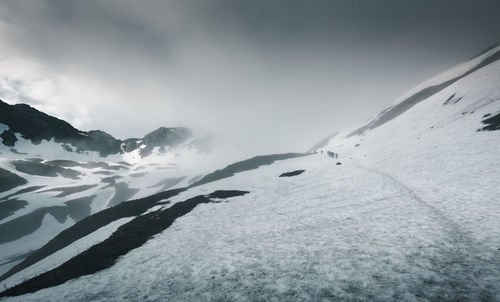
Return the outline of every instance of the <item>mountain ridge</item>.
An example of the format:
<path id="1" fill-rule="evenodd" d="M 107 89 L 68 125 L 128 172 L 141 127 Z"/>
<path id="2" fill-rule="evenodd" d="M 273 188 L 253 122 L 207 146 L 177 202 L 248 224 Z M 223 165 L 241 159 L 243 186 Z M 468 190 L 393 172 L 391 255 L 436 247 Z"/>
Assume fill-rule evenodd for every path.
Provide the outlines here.
<path id="1" fill-rule="evenodd" d="M 46 114 L 27 104 L 22 103 L 18 104 L 10 105 L 0 100 L 0 123 L 5 125 L 9 128 L 0 133 L 4 146 L 15 147 L 17 140 L 15 133 L 19 133 L 24 138 L 29 140 L 36 145 L 40 144 L 43 139 L 49 141 L 53 138 L 55 142 L 72 146 L 76 148 L 75 152 L 94 151 L 99 152 L 101 157 L 106 157 L 109 155 L 134 151 L 144 144 L 147 151 L 141 150 L 143 157 L 149 155 L 154 147 L 174 147 L 192 137 L 191 133 L 187 128 L 181 127 L 168 128 L 166 127 L 161 127 L 147 134 L 142 138 L 130 138 L 122 140 L 116 138 L 102 130 L 97 130 L 83 131 L 76 128 L 64 120 Z M 66 151 L 72 151 L 72 148 L 66 148 Z M 123 148 L 121 144 L 125 144 Z"/>

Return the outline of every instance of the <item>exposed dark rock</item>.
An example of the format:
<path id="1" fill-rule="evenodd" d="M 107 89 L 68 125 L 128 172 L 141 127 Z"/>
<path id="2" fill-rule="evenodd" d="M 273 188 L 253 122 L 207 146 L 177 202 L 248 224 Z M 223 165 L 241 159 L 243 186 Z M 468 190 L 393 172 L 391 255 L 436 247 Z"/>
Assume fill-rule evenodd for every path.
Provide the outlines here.
<path id="1" fill-rule="evenodd" d="M 451 95 L 443 104 L 444 105 L 448 105 L 455 96 L 456 95 L 455 93 Z"/>
<path id="2" fill-rule="evenodd" d="M 191 132 L 186 128 L 180 127 L 169 128 L 165 127 L 161 127 L 156 130 L 146 135 L 141 139 L 137 138 L 133 138 L 127 139 L 122 142 L 124 143 L 123 150 L 126 152 L 130 152 L 138 149 L 141 145 L 145 145 L 140 150 L 141 157 L 146 157 L 152 153 L 154 147 L 160 147 L 160 152 L 165 153 L 166 151 L 166 147 L 174 147 L 187 140 L 192 136 Z"/>
<path id="3" fill-rule="evenodd" d="M 190 132 L 187 128 L 179 127 L 171 128 L 161 127 L 143 137 L 143 144 L 153 147 L 168 146 L 175 146 L 185 141 L 193 135 Z"/>
<path id="4" fill-rule="evenodd" d="M 487 131 L 491 131 L 498 130 L 500 129 L 500 113 L 497 114 L 482 121 L 482 123 L 488 125 L 479 130 Z"/>
<path id="5" fill-rule="evenodd" d="M 342 163 L 341 162 L 337 162 L 336 165 L 342 165 Z"/>
<path id="6" fill-rule="evenodd" d="M 174 147 L 185 141 L 193 136 L 187 128 L 179 127 L 171 128 L 161 127 L 156 130 L 146 135 L 142 140 L 142 142 L 146 147 L 140 150 L 141 157 L 145 157 L 151 154 L 154 147 L 163 147 L 167 146 Z"/>
<path id="7" fill-rule="evenodd" d="M 304 170 L 294 170 L 296 171 L 287 172 L 280 174 L 279 177 L 287 177 L 296 176 L 301 174 L 306 171 Z"/>
<path id="8" fill-rule="evenodd" d="M 148 197 L 119 204 L 115 206 L 96 213 L 81 220 L 74 225 L 61 232 L 41 248 L 36 251 L 22 262 L 12 268 L 0 277 L 0 281 L 4 280 L 16 273 L 69 245 L 81 238 L 114 221 L 126 217 L 130 217 L 140 215 L 161 201 L 176 195 L 186 189 L 175 189 L 152 195 Z"/>
<path id="9" fill-rule="evenodd" d="M 9 129 L 4 131 L 0 134 L 0 138 L 2 138 L 2 143 L 6 146 L 10 146 L 10 147 L 14 146 L 17 141 L 17 139 L 13 131 Z"/>
<path id="10" fill-rule="evenodd" d="M 68 152 L 74 152 L 70 145 L 66 144 L 61 144 L 61 146 L 63 149 L 64 150 Z"/>
<path id="11" fill-rule="evenodd" d="M 135 138 L 128 138 L 130 139 L 126 139 L 122 142 L 124 143 L 123 150 L 123 151 L 128 152 L 126 153 L 136 150 L 139 146 L 137 142 L 141 139 Z"/>
<path id="12" fill-rule="evenodd" d="M 75 179 L 80 179 L 78 177 L 81 173 L 75 170 L 69 169 L 48 165 L 43 163 L 33 162 L 21 160 L 17 160 L 11 162 L 15 167 L 17 171 L 32 175 L 35 175 L 51 177 L 56 177 L 60 175 L 66 178 Z"/>
<path id="13" fill-rule="evenodd" d="M 0 193 L 3 192 L 7 191 L 15 187 L 26 184 L 27 180 L 9 171 L 2 168 L 0 168 Z"/>
<path id="14" fill-rule="evenodd" d="M 197 186 L 218 180 L 233 176 L 236 173 L 259 168 L 260 166 L 265 165 L 271 165 L 274 161 L 311 155 L 311 153 L 287 153 L 285 154 L 276 154 L 270 155 L 258 156 L 242 161 L 229 165 L 224 168 L 211 173 L 205 176 L 198 181 L 190 185 L 189 187 L 193 187 Z"/>
<path id="15" fill-rule="evenodd" d="M 23 208 L 27 205 L 28 205 L 28 202 L 24 200 L 19 200 L 16 198 L 12 199 L 11 199 L 1 202 L 0 203 L 0 221 L 9 216 L 13 214 L 17 211 Z"/>
<path id="16" fill-rule="evenodd" d="M 229 190 L 217 190 L 207 195 L 208 198 L 212 198 L 223 199 L 240 196 L 244 195 L 249 193 L 249 191 Z"/>

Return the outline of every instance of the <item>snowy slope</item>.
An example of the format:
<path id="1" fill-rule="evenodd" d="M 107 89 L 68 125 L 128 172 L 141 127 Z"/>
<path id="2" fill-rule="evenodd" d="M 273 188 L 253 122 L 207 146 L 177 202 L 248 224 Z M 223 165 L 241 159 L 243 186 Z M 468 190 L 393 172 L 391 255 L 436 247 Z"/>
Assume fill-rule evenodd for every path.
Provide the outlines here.
<path id="1" fill-rule="evenodd" d="M 58 268 L 45 274 L 47 259 L 60 263 L 54 254 L 1 282 L 10 288 L 25 278 L 41 274 L 36 280 L 14 288 L 19 291 L 51 280 L 56 275 L 79 276 L 32 293 L 5 299 L 9 301 L 123 301 L 305 301 L 500 301 L 500 206 L 497 199 L 500 194 L 500 131 L 486 131 L 484 122 L 500 114 L 500 61 L 495 61 L 467 74 L 476 63 L 467 63 L 426 84 L 431 85 L 459 76 L 463 76 L 384 123 L 353 136 L 351 130 L 334 136 L 321 150 L 339 153 L 339 159 L 332 159 L 320 152 L 313 155 L 270 162 L 248 170 L 242 169 L 233 175 L 217 172 L 218 180 L 173 192 L 168 197 L 152 196 L 138 202 L 151 206 L 121 226 L 112 236 L 140 242 L 109 265 L 88 274 L 78 274 L 75 267 L 96 253 L 104 258 L 112 256 L 105 252 L 116 240 L 106 239 Z M 174 217 L 145 238 L 133 231 L 135 226 L 148 225 L 148 229 L 164 223 L 164 217 Z M 213 197 L 219 190 L 240 190 L 250 193 L 229 198 Z M 302 174 L 291 177 L 279 177 L 283 172 L 306 170 Z M 497 53 L 495 49 L 473 60 L 482 61 Z"/>
<path id="2" fill-rule="evenodd" d="M 3 180 L 0 174 L 0 275 L 4 273 L 27 257 L 32 252 L 38 249 L 63 230 L 85 217 L 124 201 L 147 196 L 171 188 L 187 185 L 214 169 L 220 164 L 219 156 L 213 153 L 201 152 L 191 139 L 174 147 L 153 146 L 147 156 L 141 153 L 142 148 L 103 157 L 96 151 L 76 152 L 75 148 L 54 140 L 43 140 L 37 145 L 19 133 L 15 133 L 16 141 L 15 146 L 8 146 L 0 142 L 0 172 L 8 173 L 22 179 L 19 183 L 3 188 Z M 0 123 L 0 134 L 10 128 Z"/>

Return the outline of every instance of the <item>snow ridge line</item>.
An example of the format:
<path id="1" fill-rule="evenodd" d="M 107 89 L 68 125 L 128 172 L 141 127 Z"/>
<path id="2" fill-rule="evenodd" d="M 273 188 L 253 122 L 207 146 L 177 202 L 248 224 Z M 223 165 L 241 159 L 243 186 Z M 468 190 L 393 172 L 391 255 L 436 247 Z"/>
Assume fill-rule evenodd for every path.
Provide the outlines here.
<path id="1" fill-rule="evenodd" d="M 459 225 L 449 218 L 441 211 L 420 197 L 417 193 L 395 177 L 385 172 L 364 166 L 356 165 L 359 168 L 379 175 L 390 182 L 395 184 L 419 204 L 429 210 L 433 218 L 448 236 L 449 239 L 443 238 L 448 243 L 441 247 L 441 257 L 433 257 L 429 259 L 435 267 L 435 271 L 443 276 L 447 284 L 454 292 L 441 293 L 441 297 L 445 300 L 462 301 L 476 300 L 481 301 L 500 301 L 500 294 L 499 290 L 495 288 L 500 280 L 500 263 L 494 259 L 487 259 L 479 256 L 481 252 L 480 248 L 482 244 L 468 235 Z M 430 257 L 424 254 L 417 256 Z"/>

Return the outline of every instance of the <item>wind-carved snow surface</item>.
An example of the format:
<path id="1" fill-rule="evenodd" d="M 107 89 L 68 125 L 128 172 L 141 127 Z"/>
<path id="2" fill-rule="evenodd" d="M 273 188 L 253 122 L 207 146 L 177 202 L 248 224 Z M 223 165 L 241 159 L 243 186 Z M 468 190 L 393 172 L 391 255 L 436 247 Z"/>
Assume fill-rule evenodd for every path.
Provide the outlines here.
<path id="1" fill-rule="evenodd" d="M 169 199 L 170 203 L 154 208 L 168 207 L 198 195 L 206 195 L 217 190 L 245 190 L 251 193 L 216 203 L 200 204 L 142 246 L 127 253 L 112 267 L 38 292 L 8 299 L 16 301 L 308 301 L 500 301 L 500 180 L 500 131 L 476 131 L 484 126 L 481 122 L 486 114 L 498 114 L 500 110 L 500 62 L 497 61 L 465 77 L 411 108 L 400 116 L 363 134 L 346 138 L 347 132 L 336 136 L 321 150 L 339 153 L 339 159 L 329 158 L 325 152 L 306 157 L 284 160 L 207 184 L 191 188 Z M 281 173 L 305 169 L 301 175 L 279 178 Z M 443 105 L 454 94 L 459 102 Z"/>

